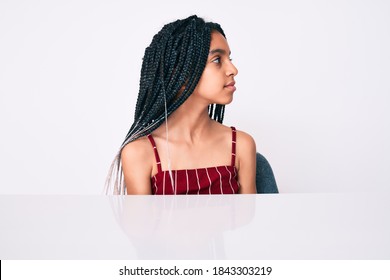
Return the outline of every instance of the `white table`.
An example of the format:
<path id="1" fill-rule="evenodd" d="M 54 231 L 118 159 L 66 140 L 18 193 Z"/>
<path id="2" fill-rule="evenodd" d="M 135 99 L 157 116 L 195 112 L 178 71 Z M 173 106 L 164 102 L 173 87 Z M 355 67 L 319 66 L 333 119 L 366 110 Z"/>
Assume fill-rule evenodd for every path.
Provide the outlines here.
<path id="1" fill-rule="evenodd" d="M 345 194 L 297 194 L 202 196 L 124 196 L 109 197 L 105 196 L 18 196 L 0 195 L 0 259 L 262 259 L 390 259 L 390 193 L 347 193 Z"/>

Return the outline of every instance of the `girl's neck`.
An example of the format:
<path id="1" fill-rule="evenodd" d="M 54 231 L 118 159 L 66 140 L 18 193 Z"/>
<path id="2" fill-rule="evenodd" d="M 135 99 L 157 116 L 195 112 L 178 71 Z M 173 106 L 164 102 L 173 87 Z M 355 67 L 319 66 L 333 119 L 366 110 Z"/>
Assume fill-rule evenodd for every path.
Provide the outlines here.
<path id="1" fill-rule="evenodd" d="M 214 122 L 215 121 L 211 120 L 208 114 L 208 105 L 197 102 L 190 97 L 189 97 L 181 106 L 170 115 L 168 119 L 169 139 L 174 142 L 179 141 L 184 141 L 190 144 L 197 142 L 209 132 Z M 159 134 L 164 137 L 166 136 L 165 129 L 165 121 L 159 128 L 160 132 Z"/>

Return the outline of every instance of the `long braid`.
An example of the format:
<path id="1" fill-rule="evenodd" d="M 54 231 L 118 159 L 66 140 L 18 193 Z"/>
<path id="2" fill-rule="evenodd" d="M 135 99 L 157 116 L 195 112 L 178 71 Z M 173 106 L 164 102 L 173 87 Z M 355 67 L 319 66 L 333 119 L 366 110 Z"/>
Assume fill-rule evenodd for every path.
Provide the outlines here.
<path id="1" fill-rule="evenodd" d="M 163 123 L 169 115 L 185 102 L 187 98 L 191 95 L 199 81 L 207 61 L 212 31 L 215 30 L 225 36 L 223 31 L 219 24 L 206 21 L 194 15 L 182 20 L 177 20 L 164 26 L 153 38 L 151 44 L 146 48 L 143 60 L 140 78 L 139 91 L 134 116 L 134 122 L 131 126 L 111 166 L 106 182 L 105 190 L 106 194 L 126 194 L 121 161 L 121 152 L 124 146 L 133 141 L 149 134 Z M 213 104 L 209 105 L 209 117 L 222 123 L 224 112 L 224 105 Z M 166 99 L 167 110 L 165 110 L 165 101 Z"/>

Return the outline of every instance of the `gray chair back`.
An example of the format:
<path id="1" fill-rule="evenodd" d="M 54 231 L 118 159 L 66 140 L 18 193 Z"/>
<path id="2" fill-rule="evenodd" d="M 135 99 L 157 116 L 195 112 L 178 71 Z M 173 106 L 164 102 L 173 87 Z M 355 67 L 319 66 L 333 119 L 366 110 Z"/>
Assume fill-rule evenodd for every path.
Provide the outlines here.
<path id="1" fill-rule="evenodd" d="M 257 193 L 279 193 L 278 189 L 272 169 L 269 163 L 265 157 L 259 153 L 257 153 L 256 156 L 256 187 Z"/>

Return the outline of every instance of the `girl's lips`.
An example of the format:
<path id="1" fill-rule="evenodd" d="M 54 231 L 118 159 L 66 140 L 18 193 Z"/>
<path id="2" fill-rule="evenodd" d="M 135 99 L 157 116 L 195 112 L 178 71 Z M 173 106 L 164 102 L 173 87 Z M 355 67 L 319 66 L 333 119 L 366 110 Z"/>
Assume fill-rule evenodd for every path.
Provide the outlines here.
<path id="1" fill-rule="evenodd" d="M 227 88 L 233 91 L 235 91 L 236 90 L 235 83 L 234 81 L 230 83 L 226 85 L 225 84 L 225 88 Z"/>
<path id="2" fill-rule="evenodd" d="M 230 83 L 226 85 L 224 86 L 226 87 L 231 86 L 235 86 L 235 82 L 234 81 Z"/>
<path id="3" fill-rule="evenodd" d="M 235 91 L 236 89 L 237 88 L 233 85 L 229 85 L 224 87 L 230 90 Z"/>

